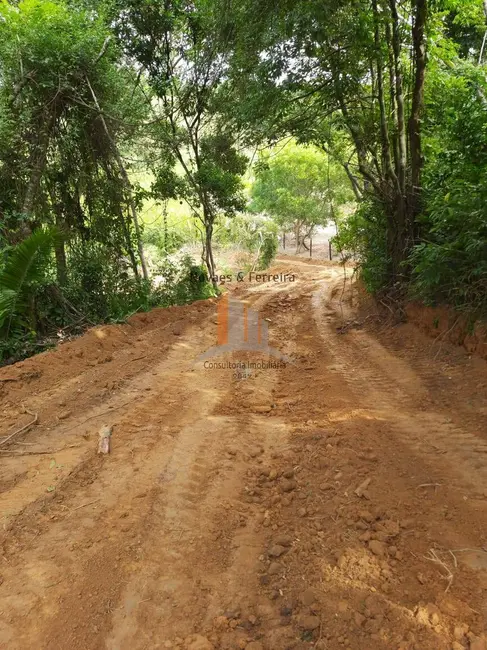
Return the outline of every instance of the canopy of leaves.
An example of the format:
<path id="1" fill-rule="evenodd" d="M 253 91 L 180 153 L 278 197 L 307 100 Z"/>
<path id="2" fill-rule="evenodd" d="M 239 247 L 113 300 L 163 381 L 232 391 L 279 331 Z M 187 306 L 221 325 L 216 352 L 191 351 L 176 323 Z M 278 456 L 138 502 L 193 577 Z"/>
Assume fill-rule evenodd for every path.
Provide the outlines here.
<path id="1" fill-rule="evenodd" d="M 256 168 L 256 181 L 252 188 L 252 197 L 251 210 L 258 212 L 264 212 L 272 216 L 280 226 L 286 229 L 294 229 L 298 223 L 309 227 L 315 225 L 325 225 L 333 216 L 332 208 L 334 200 L 342 203 L 352 198 L 350 185 L 344 173 L 325 155 L 313 147 L 302 147 L 289 144 L 285 148 L 263 154 Z"/>

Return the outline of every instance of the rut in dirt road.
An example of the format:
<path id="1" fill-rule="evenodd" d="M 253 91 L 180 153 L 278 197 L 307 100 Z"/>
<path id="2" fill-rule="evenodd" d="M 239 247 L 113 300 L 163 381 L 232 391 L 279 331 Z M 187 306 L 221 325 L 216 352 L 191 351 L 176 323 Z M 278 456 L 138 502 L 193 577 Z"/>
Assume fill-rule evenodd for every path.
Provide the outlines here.
<path id="1" fill-rule="evenodd" d="M 406 325 L 390 329 L 358 314 L 350 287 L 343 291 L 343 271 L 339 267 L 281 258 L 276 273 L 295 272 L 297 282 L 245 284 L 230 288 L 231 295 L 268 322 L 271 346 L 293 361 L 250 372 L 205 367 L 197 358 L 217 343 L 216 300 L 135 316 L 128 325 L 95 328 L 76 341 L 2 371 L 13 380 L 0 384 L 5 437 L 26 419 L 23 408 L 39 414 L 40 423 L 4 449 L 1 474 L 2 542 L 0 648 L 73 650 L 216 649 L 280 650 L 313 648 L 367 650 L 486 650 L 487 592 L 487 375 L 484 363 L 475 362 L 457 349 L 433 343 Z M 104 423 L 113 426 L 111 454 L 102 458 L 96 454 L 97 432 Z M 233 363 L 259 359 L 257 352 L 234 352 L 222 358 Z"/>

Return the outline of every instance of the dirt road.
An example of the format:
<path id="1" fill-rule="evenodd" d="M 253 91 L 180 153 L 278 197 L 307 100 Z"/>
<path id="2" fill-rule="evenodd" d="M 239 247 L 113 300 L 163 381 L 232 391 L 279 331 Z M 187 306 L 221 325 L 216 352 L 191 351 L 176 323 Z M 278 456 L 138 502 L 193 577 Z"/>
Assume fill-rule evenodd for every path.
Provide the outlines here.
<path id="1" fill-rule="evenodd" d="M 207 368 L 196 358 L 217 343 L 216 300 L 134 316 L 127 325 L 99 327 L 55 350 L 0 371 L 1 436 L 9 436 L 38 414 L 39 422 L 1 446 L 0 648 L 31 650 L 256 649 L 267 650 L 322 648 L 330 650 L 487 650 L 484 634 L 487 620 L 487 370 L 484 362 L 470 358 L 459 349 L 426 339 L 407 324 L 392 329 L 354 312 L 339 267 L 286 259 L 276 269 L 297 273 L 296 282 L 239 284 L 230 291 L 269 323 L 270 344 L 293 361 L 279 368 L 258 370 L 241 379 L 230 369 Z M 98 431 L 103 424 L 113 427 L 110 455 L 97 455 Z M 259 353 L 234 353 L 217 360 L 251 359 Z"/>

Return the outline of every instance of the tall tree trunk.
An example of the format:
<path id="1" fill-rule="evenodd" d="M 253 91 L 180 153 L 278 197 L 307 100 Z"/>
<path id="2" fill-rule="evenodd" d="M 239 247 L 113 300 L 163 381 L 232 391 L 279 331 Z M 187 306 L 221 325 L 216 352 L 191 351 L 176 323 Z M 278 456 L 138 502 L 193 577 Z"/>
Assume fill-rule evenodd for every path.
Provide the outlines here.
<path id="1" fill-rule="evenodd" d="M 55 245 L 54 244 L 56 267 L 56 275 L 57 281 L 60 287 L 66 286 L 68 280 L 67 271 L 67 264 L 64 238 L 56 238 Z M 62 212 L 62 207 L 55 194 L 52 188 L 49 188 L 49 192 L 52 206 L 55 214 L 55 222 L 57 230 L 61 233 L 66 233 L 66 226 Z"/>
<path id="2" fill-rule="evenodd" d="M 487 40 L 487 31 L 485 31 L 480 51 L 478 61 L 478 65 L 480 66 L 482 64 L 484 52 Z M 487 0 L 484 0 L 483 3 L 484 15 L 487 22 Z M 482 91 L 478 91 L 483 101 L 485 107 L 486 102 L 485 98 L 481 92 Z"/>
<path id="3" fill-rule="evenodd" d="M 141 263 L 143 276 L 146 281 L 149 281 L 149 276 L 143 248 L 140 226 L 138 219 L 137 211 L 133 194 L 132 186 L 116 143 L 112 137 L 107 124 L 100 107 L 98 100 L 87 76 L 85 76 L 86 81 L 96 107 L 99 113 L 99 117 L 108 140 L 111 146 L 117 162 L 125 189 L 127 193 L 128 203 L 135 229 L 138 250 Z"/>
<path id="4" fill-rule="evenodd" d="M 424 102 L 424 92 L 426 61 L 425 27 L 427 18 L 427 0 L 413 0 L 413 6 L 415 10 L 412 31 L 415 69 L 411 111 L 409 122 L 410 155 L 411 155 L 412 213 L 413 217 L 420 213 L 421 206 L 420 202 L 421 186 L 421 175 L 423 163 L 421 140 L 421 121 Z"/>
<path id="5" fill-rule="evenodd" d="M 65 246 L 63 241 L 59 241 L 61 242 L 56 242 L 55 247 L 56 271 L 58 284 L 62 287 L 66 286 L 68 278 L 67 275 L 67 264 Z"/>
<path id="6" fill-rule="evenodd" d="M 389 107 L 390 118 L 394 125 L 394 129 L 392 135 L 392 143 L 395 173 L 399 181 L 399 141 L 397 125 L 397 107 L 396 94 L 395 71 L 393 51 L 392 40 L 392 33 L 391 26 L 386 19 L 385 26 L 385 31 L 388 54 L 389 91 L 390 99 L 390 109 Z"/>
<path id="7" fill-rule="evenodd" d="M 203 258 L 209 275 L 209 278 L 216 289 L 217 286 L 215 268 L 212 245 L 213 229 L 213 220 L 212 216 L 208 211 L 206 207 L 203 207 L 204 229 Z"/>
<path id="8" fill-rule="evenodd" d="M 334 154 L 333 154 L 331 149 L 326 146 L 322 141 L 319 146 L 328 156 L 334 158 L 344 169 L 346 173 L 351 185 L 355 196 L 358 202 L 362 200 L 363 196 L 363 191 L 358 182 L 356 177 L 355 177 L 350 169 L 349 162 L 345 162 L 338 157 Z"/>
<path id="9" fill-rule="evenodd" d="M 35 144 L 35 149 L 32 155 L 33 163 L 21 208 L 21 212 L 28 218 L 30 218 L 34 208 L 34 204 L 39 187 L 45 168 L 47 160 L 47 154 L 49 146 L 51 133 L 55 122 L 56 115 L 54 106 L 46 122 L 41 130 L 39 141 Z M 25 229 L 26 235 L 30 234 L 30 227 L 27 225 Z"/>
<path id="10" fill-rule="evenodd" d="M 120 220 L 121 224 L 124 234 L 126 242 L 127 251 L 130 258 L 132 269 L 136 278 L 139 278 L 139 271 L 134 249 L 132 243 L 130 235 L 130 230 L 127 224 L 122 208 L 120 210 Z"/>
<path id="11" fill-rule="evenodd" d="M 397 177 L 393 168 L 392 161 L 389 135 L 389 131 L 385 106 L 383 70 L 383 63 L 381 53 L 381 42 L 380 27 L 377 0 L 372 0 L 372 4 L 374 17 L 374 37 L 376 53 L 377 75 L 377 86 L 380 114 L 380 123 L 383 163 L 386 171 L 386 174 L 392 184 L 397 186 L 398 182 Z"/>
<path id="12" fill-rule="evenodd" d="M 344 162 L 345 163 L 341 163 L 348 177 L 352 187 L 354 194 L 358 203 L 363 199 L 363 192 L 361 187 L 360 187 L 356 177 L 355 177 L 351 171 L 348 163 Z"/>
<path id="13" fill-rule="evenodd" d="M 349 112 L 347 104 L 345 100 L 339 68 L 336 64 L 334 57 L 335 53 L 329 43 L 328 45 L 329 59 L 336 98 L 338 103 L 346 125 L 350 132 L 354 145 L 355 151 L 357 156 L 358 168 L 364 180 L 366 185 L 372 186 L 377 196 L 382 197 L 382 178 L 377 179 L 370 167 L 367 160 L 366 149 L 359 129 L 356 122 L 353 117 Z"/>
<path id="14" fill-rule="evenodd" d="M 401 41 L 399 29 L 399 17 L 397 9 L 396 0 L 389 0 L 392 18 L 392 35 L 395 89 L 395 94 L 397 109 L 398 149 L 398 178 L 401 194 L 405 197 L 406 189 L 407 144 L 405 120 L 405 106 L 403 86 L 403 81 L 400 58 L 401 54 Z"/>
<path id="15" fill-rule="evenodd" d="M 296 222 L 295 229 L 295 236 L 296 250 L 296 254 L 299 254 L 301 250 L 301 241 L 300 234 L 301 226 L 300 222 Z"/>

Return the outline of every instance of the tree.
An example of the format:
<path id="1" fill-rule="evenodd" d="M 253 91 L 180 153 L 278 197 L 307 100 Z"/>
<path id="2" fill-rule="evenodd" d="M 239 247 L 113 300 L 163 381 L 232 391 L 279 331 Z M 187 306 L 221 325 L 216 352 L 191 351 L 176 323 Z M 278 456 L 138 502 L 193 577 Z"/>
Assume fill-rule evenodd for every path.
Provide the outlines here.
<path id="1" fill-rule="evenodd" d="M 115 3 L 117 17 L 115 24 L 120 42 L 139 67 L 139 73 L 147 76 L 151 94 L 150 101 L 155 122 L 154 135 L 160 153 L 159 162 L 155 167 L 154 195 L 159 199 L 180 198 L 186 200 L 202 226 L 203 259 L 211 279 L 216 274 L 212 246 L 215 223 L 220 213 L 229 216 L 245 207 L 240 178 L 246 168 L 246 158 L 236 150 L 236 133 L 226 128 L 223 122 L 219 93 L 227 68 L 227 62 L 221 48 L 218 15 L 213 4 L 202 0 L 189 4 L 180 0 L 168 0 L 164 3 L 154 0 L 143 2 L 121 0 Z"/>
<path id="2" fill-rule="evenodd" d="M 138 265 L 133 245 L 135 239 L 144 275 L 147 277 L 135 204 L 136 199 L 119 151 L 138 134 L 143 118 L 144 105 L 134 91 L 134 72 L 118 64 L 118 54 L 102 21 L 83 11 L 52 1 L 22 0 L 16 7 L 4 1 L 0 6 L 0 59 L 2 70 L 0 89 L 0 213 L 4 238 L 10 242 L 18 241 L 40 225 L 56 223 L 59 229 L 86 242 L 93 240 L 103 242 L 121 256 L 127 251 L 131 257 L 134 273 L 138 275 Z M 67 277 L 67 260 L 64 240 L 56 248 L 58 279 L 64 285 Z"/>
<path id="3" fill-rule="evenodd" d="M 317 225 L 324 225 L 334 218 L 337 207 L 353 197 L 345 173 L 325 155 L 313 147 L 301 147 L 290 144 L 276 153 L 268 152 L 263 154 L 256 168 L 256 181 L 252 188 L 252 197 L 251 210 L 258 212 L 265 212 L 274 218 L 283 231 L 294 230 L 296 245 L 296 253 L 301 252 L 302 248 L 308 248 L 306 241 L 310 239 Z"/>
<path id="4" fill-rule="evenodd" d="M 485 180 L 487 169 L 487 118 L 484 98 L 487 93 L 485 69 L 479 69 L 476 59 L 470 62 L 456 60 L 453 67 L 442 62 L 431 68 L 426 88 L 425 148 L 427 155 L 424 171 L 425 207 L 421 219 L 423 238 L 413 250 L 411 257 L 412 269 L 412 294 L 431 304 L 448 303 L 477 316 L 485 317 L 487 312 L 487 191 Z"/>
<path id="5" fill-rule="evenodd" d="M 360 173 L 366 190 L 382 206 L 387 225 L 388 275 L 391 285 L 408 274 L 404 264 L 418 236 L 418 217 L 422 207 L 422 176 L 423 159 L 421 129 L 424 104 L 428 9 L 427 0 L 364 0 L 341 2 L 259 2 L 250 0 L 236 3 L 227 14 L 234 27 L 233 87 L 242 104 L 239 119 L 257 127 L 259 134 L 265 129 L 270 137 L 281 137 L 284 131 L 303 141 L 316 141 L 310 131 L 321 131 L 315 127 L 332 119 L 335 129 L 346 135 L 354 149 L 354 156 L 340 161 L 348 166 L 351 181 Z M 320 145 L 332 151 L 333 135 L 322 131 L 319 137 Z M 268 93 L 270 101 L 263 100 Z"/>

